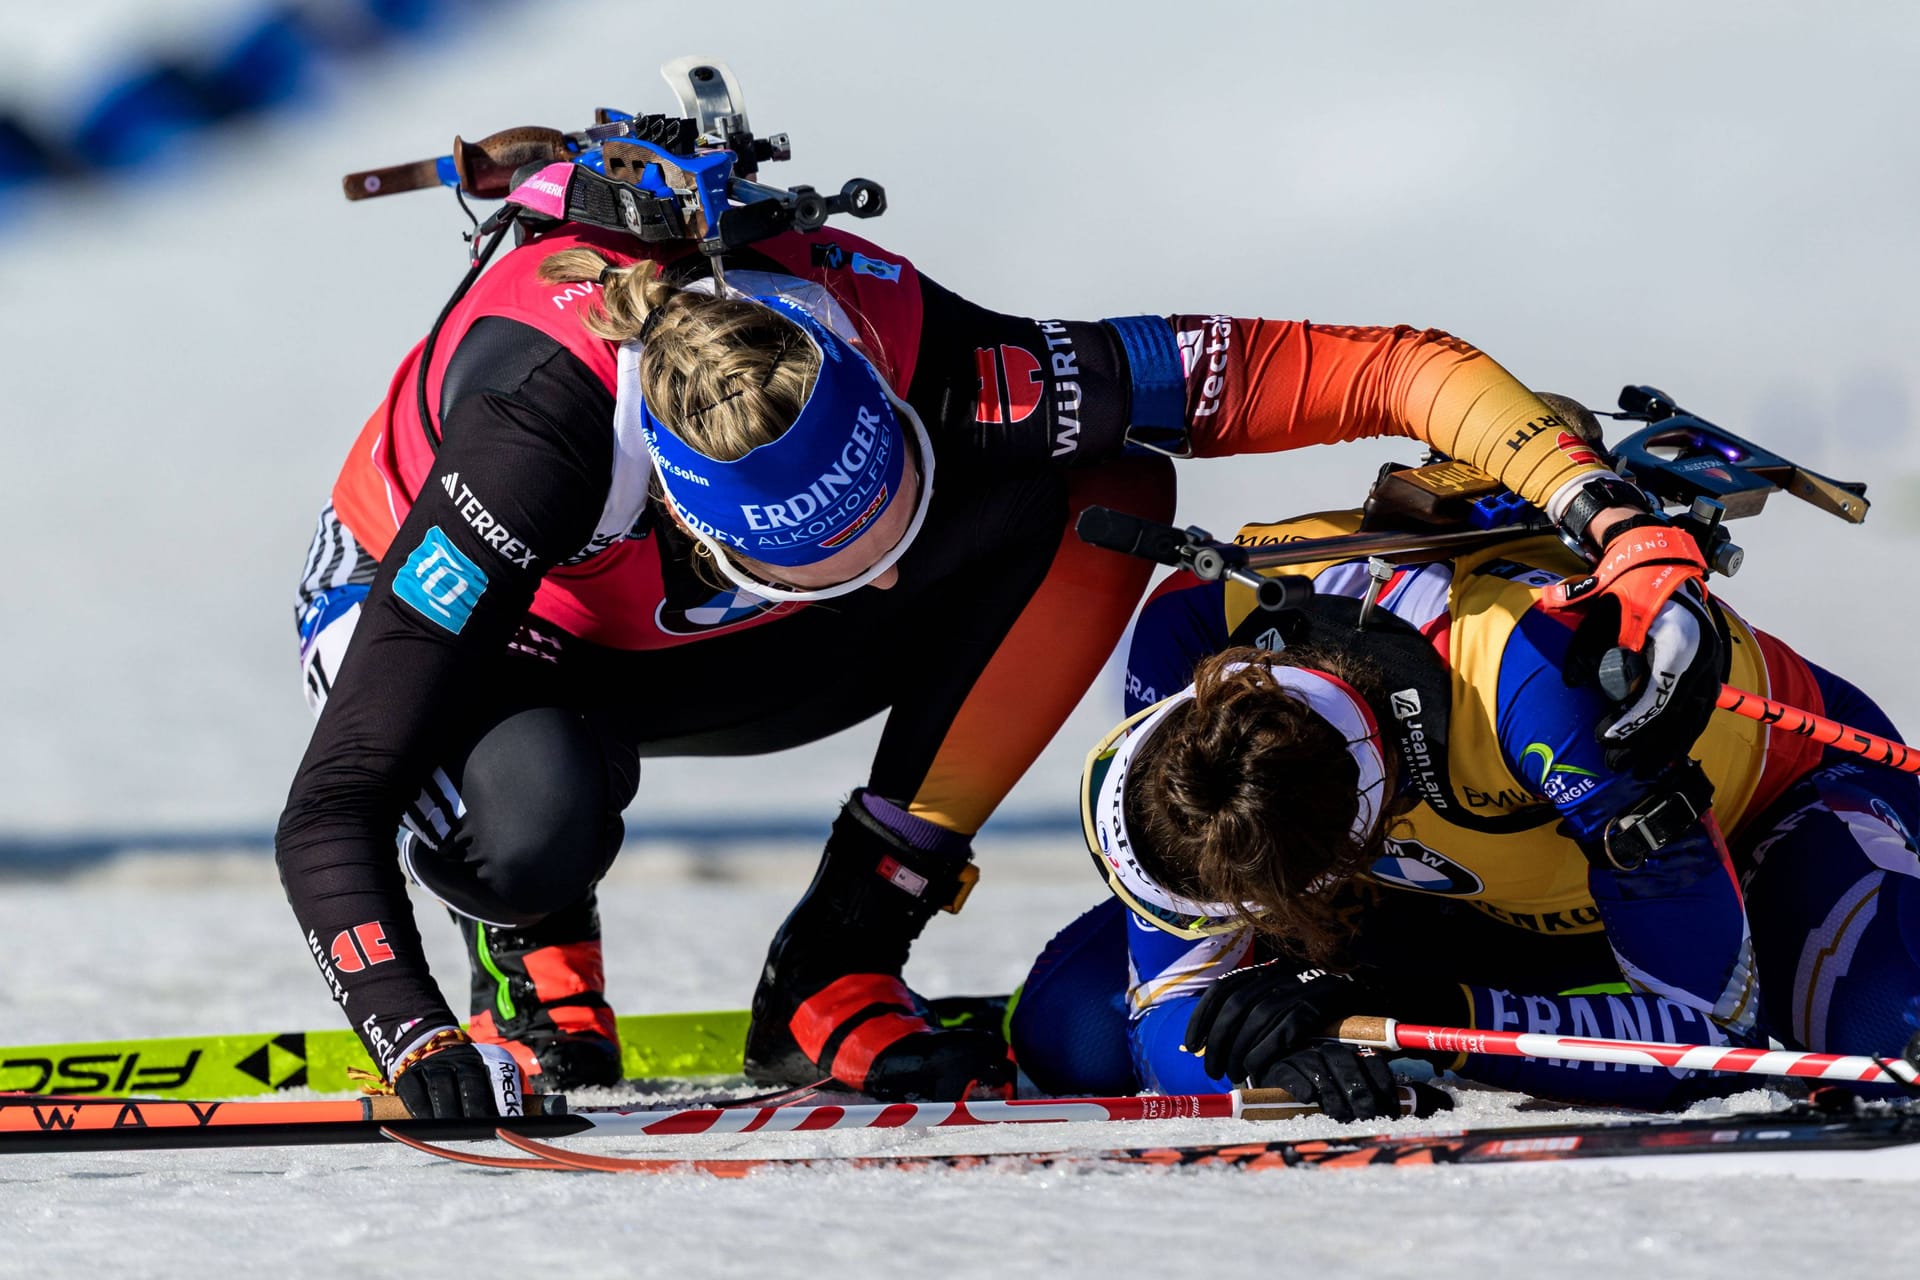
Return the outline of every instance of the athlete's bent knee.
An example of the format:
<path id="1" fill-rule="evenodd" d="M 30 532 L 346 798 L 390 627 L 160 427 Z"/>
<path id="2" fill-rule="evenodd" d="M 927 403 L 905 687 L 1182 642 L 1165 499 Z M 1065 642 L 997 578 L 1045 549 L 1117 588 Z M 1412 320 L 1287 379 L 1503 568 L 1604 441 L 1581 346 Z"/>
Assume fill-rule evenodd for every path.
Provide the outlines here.
<path id="1" fill-rule="evenodd" d="M 460 789 L 467 808 L 460 825 L 466 863 L 474 867 L 479 887 L 521 921 L 537 919 L 576 902 L 605 872 L 618 848 L 622 831 L 618 814 L 629 796 L 611 796 L 605 745 L 580 714 L 557 708 L 540 708 L 515 714 L 490 730 L 469 753 Z"/>

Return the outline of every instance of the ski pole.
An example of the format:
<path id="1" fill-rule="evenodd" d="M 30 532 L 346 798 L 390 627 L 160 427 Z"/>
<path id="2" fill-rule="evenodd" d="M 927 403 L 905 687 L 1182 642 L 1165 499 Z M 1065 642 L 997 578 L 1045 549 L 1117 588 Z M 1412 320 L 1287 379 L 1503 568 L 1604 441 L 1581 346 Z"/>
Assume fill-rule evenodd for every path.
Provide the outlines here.
<path id="1" fill-rule="evenodd" d="M 394 1125 L 423 1134 L 436 1133 L 446 1140 L 479 1140 L 491 1137 L 502 1120 L 410 1120 L 402 1102 L 391 1094 L 336 1101 L 234 1102 L 72 1098 L 0 1094 L 0 1152 L 65 1152 L 170 1148 L 225 1148 L 369 1142 L 381 1140 L 381 1127 Z M 527 1114 L 508 1122 L 542 1136 L 566 1136 L 590 1127 L 566 1114 L 564 1099 L 554 1095 L 527 1095 Z"/>
<path id="2" fill-rule="evenodd" d="M 1717 697 L 1718 708 L 1758 721 L 1780 731 L 1810 738 L 1817 743 L 1838 748 L 1861 756 L 1874 763 L 1883 764 L 1908 773 L 1920 773 L 1920 752 L 1903 744 L 1842 724 L 1811 712 L 1729 686 L 1722 686 Z"/>
<path id="3" fill-rule="evenodd" d="M 1858 1083 L 1917 1083 L 1920 1071 L 1897 1055 L 1886 1058 L 1732 1046 L 1713 1046 L 1422 1025 L 1375 1017 L 1350 1017 L 1337 1024 L 1332 1037 L 1349 1045 L 1380 1049 L 1570 1060 Z"/>
<path id="4" fill-rule="evenodd" d="M 1809 738 L 1821 745 L 1834 747 L 1908 773 L 1920 773 L 1920 751 L 1886 738 L 1832 720 L 1812 712 L 1724 684 L 1716 695 L 1716 708 L 1746 717 L 1778 731 Z M 1607 696 L 1624 703 L 1644 686 L 1649 670 L 1646 660 L 1638 653 L 1621 647 L 1609 651 L 1599 662 L 1598 683 Z"/>
<path id="5" fill-rule="evenodd" d="M 320 1125 L 409 1119 L 405 1104 L 393 1094 L 374 1094 L 348 1100 L 237 1102 L 134 1098 L 103 1099 L 81 1095 L 0 1093 L 0 1135 L 31 1130 L 83 1131 L 149 1127 L 210 1129 L 267 1123 Z M 554 1094 L 525 1094 L 522 1099 L 525 1117 L 563 1117 L 569 1113 L 564 1097 Z"/>

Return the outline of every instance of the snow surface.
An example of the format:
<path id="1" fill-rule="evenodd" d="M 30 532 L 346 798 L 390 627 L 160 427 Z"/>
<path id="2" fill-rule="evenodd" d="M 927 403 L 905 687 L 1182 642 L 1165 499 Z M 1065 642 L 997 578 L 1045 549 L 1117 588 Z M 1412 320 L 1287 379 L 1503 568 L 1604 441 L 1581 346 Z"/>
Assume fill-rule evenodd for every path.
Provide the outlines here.
<path id="1" fill-rule="evenodd" d="M 983 305 L 1049 317 L 1182 310 L 1444 326 L 1492 352 L 1525 381 L 1607 406 L 1622 382 L 1652 381 L 1714 420 L 1833 473 L 1874 481 L 1872 522 L 1855 530 L 1788 499 L 1738 528 L 1749 565 L 1725 594 L 1754 617 L 1919 725 L 1902 563 L 1920 549 L 1920 329 L 1913 66 L 1920 62 L 1920 9 L 1892 0 L 1819 10 L 1780 1 L 1334 5 L 986 0 L 955 7 L 737 0 L 725 7 L 544 0 L 477 17 L 434 46 L 339 72 L 325 102 L 232 132 L 174 175 L 45 199 L 0 237 L 0 835 L 270 826 L 307 735 L 292 659 L 291 590 L 312 523 L 348 443 L 463 269 L 457 212 L 443 195 L 346 205 L 337 177 L 522 123 L 574 124 L 596 104 L 665 108 L 657 63 L 691 50 L 724 56 L 744 80 L 757 126 L 794 135 L 788 183 L 874 176 L 892 196 L 875 238 Z M 6 1158 L 0 1165 L 0 1276 L 470 1275 L 1319 1274 L 1806 1274 L 1888 1264 L 1911 1211 L 1910 1182 L 1697 1177 L 1683 1158 L 1617 1166 L 1299 1174 L 792 1174 L 735 1182 L 489 1174 L 382 1148 Z M 263 860 L 141 859 L 62 881 L 0 882 L 0 1041 L 338 1025 Z M 737 1006 L 813 858 L 803 847 L 706 854 L 634 849 L 605 893 L 612 995 L 628 1011 Z M 987 833 L 984 883 L 964 916 L 931 927 L 911 975 L 933 992 L 1006 988 L 1049 935 L 1099 894 L 1069 846 L 1013 847 Z M 0 18 L 0 82 L 47 103 L 100 68 L 99 34 L 168 39 L 238 11 L 228 0 L 79 0 L 53 8 L 16 1 Z M 832 812 L 877 738 L 872 725 L 768 762 L 651 764 L 632 818 Z M 1406 445 L 1360 445 L 1277 458 L 1183 465 L 1181 518 L 1226 532 L 1244 519 L 1352 503 L 1381 459 L 1412 459 Z M 911 1150 L 1035 1142 L 1087 1145 L 1231 1134 L 1206 1125 L 834 1136 L 832 1149 Z M 1008 803 L 1021 812 L 1064 812 L 1080 755 L 1119 708 L 1105 681 Z M 443 980 L 461 983 L 451 932 L 424 914 Z M 1496 1119 L 1502 1103 L 1476 1094 L 1461 1119 Z M 828 1150 L 829 1139 L 790 1138 L 778 1150 Z M 774 1148 L 710 1139 L 707 1151 Z"/>
<path id="2" fill-rule="evenodd" d="M 1656 1268 L 1665 1276 L 1867 1271 L 1894 1261 L 1919 1175 L 1855 1160 L 1817 1179 L 1739 1173 L 1699 1156 L 1499 1169 L 1227 1172 L 774 1172 L 739 1181 L 496 1172 L 443 1164 L 407 1150 L 359 1147 L 0 1157 L 0 1278 L 123 1274 L 203 1280 L 216 1268 L 232 1275 L 580 1276 L 944 1276 L 1169 1274 L 1419 1276 L 1534 1273 L 1600 1277 Z M 0 935 L 8 956 L 0 1023 L 21 1039 L 335 1024 L 272 879 L 256 861 L 164 860 L 65 883 L 11 882 L 0 893 Z M 804 879 L 800 860 L 771 854 L 733 859 L 725 879 L 697 882 L 639 856 L 603 889 L 611 997 L 624 1010 L 737 1006 L 751 986 L 762 945 Z M 1322 1136 L 1340 1127 L 1306 1119 L 1281 1125 L 1194 1121 L 656 1140 L 568 1139 L 606 1153 L 747 1155 L 1055 1149 Z M 1006 989 L 1050 933 L 1094 900 L 1080 879 L 990 872 L 961 918 L 937 920 L 917 950 L 909 976 L 929 991 Z M 1511 1095 L 1467 1093 L 1448 1123 L 1541 1123 L 1558 1113 L 1513 1113 Z M 451 927 L 422 912 L 443 980 L 462 972 Z M 616 1094 L 580 1093 L 578 1103 L 615 1102 Z"/>

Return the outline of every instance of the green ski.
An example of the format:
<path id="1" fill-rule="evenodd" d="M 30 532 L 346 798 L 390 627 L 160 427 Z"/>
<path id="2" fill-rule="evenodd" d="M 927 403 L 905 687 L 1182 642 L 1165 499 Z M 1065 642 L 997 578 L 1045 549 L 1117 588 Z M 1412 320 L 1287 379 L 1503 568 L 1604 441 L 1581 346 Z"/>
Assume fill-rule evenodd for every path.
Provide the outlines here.
<path id="1" fill-rule="evenodd" d="M 348 1070 L 372 1071 L 371 1062 L 352 1031 L 332 1030 L 171 1037 L 0 1047 L 0 1092 L 168 1098 L 241 1098 L 297 1089 L 344 1093 L 358 1088 Z M 632 1080 L 737 1075 L 741 1072 L 748 1013 L 742 1010 L 621 1016 L 618 1020 L 624 1075 Z"/>

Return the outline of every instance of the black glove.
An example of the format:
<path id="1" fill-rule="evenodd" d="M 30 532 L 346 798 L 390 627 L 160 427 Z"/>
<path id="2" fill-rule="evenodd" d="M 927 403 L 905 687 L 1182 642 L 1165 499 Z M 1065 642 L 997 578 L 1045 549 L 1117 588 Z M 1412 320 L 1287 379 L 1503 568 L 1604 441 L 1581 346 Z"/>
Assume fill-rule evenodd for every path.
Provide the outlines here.
<path id="1" fill-rule="evenodd" d="M 1297 971 L 1291 964 L 1275 961 L 1235 970 L 1212 984 L 1194 1008 L 1184 1037 L 1189 1052 L 1203 1052 L 1206 1073 L 1236 1082 L 1260 1081 L 1269 1068 L 1325 1034 L 1327 1028 L 1347 1016 L 1361 1015 L 1396 1017 L 1409 1021 L 1447 1025 L 1460 1023 L 1465 1013 L 1465 997 L 1457 984 L 1420 979 L 1390 979 L 1380 975 L 1334 974 L 1315 969 Z"/>
<path id="2" fill-rule="evenodd" d="M 1273 1062 L 1250 1082 L 1257 1088 L 1283 1088 L 1298 1102 L 1317 1104 L 1326 1116 L 1341 1122 L 1399 1117 L 1400 1113 L 1400 1085 L 1389 1070 L 1387 1057 L 1373 1050 L 1330 1042 L 1303 1048 Z M 1451 1096 L 1428 1084 L 1408 1085 L 1413 1095 L 1416 1115 L 1425 1116 L 1453 1107 Z"/>
<path id="3" fill-rule="evenodd" d="M 1687 757 L 1715 710 L 1717 695 L 1729 672 L 1731 646 L 1721 612 L 1690 588 L 1678 592 L 1660 608 L 1639 653 L 1618 647 L 1619 604 L 1610 596 L 1589 603 L 1563 662 L 1563 679 L 1569 687 L 1593 683 L 1618 706 L 1619 711 L 1603 720 L 1597 730 L 1609 768 L 1647 778 Z"/>
<path id="4" fill-rule="evenodd" d="M 494 1119 L 524 1115 L 523 1081 L 520 1069 L 507 1051 L 495 1045 L 477 1046 L 456 1033 L 441 1033 L 402 1063 L 393 1080 L 394 1091 L 414 1119 Z"/>
<path id="5" fill-rule="evenodd" d="M 1298 1102 L 1317 1103 L 1325 1114 L 1338 1122 L 1399 1116 L 1398 1088 L 1383 1055 L 1342 1044 L 1329 1043 L 1300 1049 L 1269 1064 L 1252 1082 L 1254 1087 L 1284 1089 Z"/>

